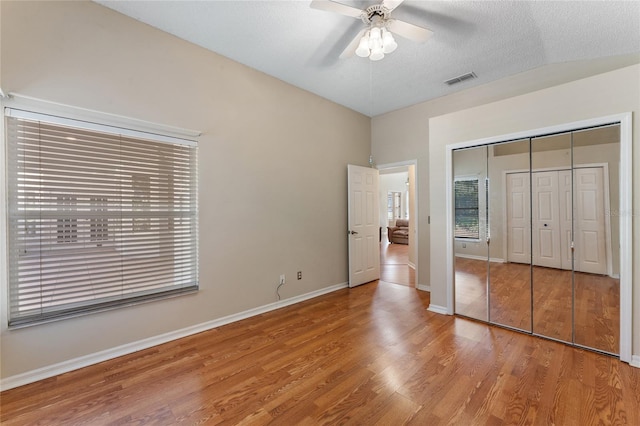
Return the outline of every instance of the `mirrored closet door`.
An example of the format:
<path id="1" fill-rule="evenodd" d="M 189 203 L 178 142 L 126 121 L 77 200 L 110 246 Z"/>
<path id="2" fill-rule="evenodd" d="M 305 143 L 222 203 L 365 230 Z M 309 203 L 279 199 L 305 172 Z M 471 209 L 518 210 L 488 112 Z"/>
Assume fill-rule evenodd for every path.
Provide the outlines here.
<path id="1" fill-rule="evenodd" d="M 566 342 L 572 342 L 573 330 L 572 308 L 573 298 L 573 265 L 571 245 L 572 239 L 572 217 L 571 132 L 531 139 L 531 190 L 532 264 L 533 330 L 536 334 Z"/>
<path id="2" fill-rule="evenodd" d="M 619 163 L 620 125 L 604 126 L 462 149 L 453 151 L 455 222 L 455 313 L 464 316 L 548 338 L 612 354 L 619 353 L 620 284 L 619 279 L 620 247 L 619 224 L 610 206 L 619 206 Z"/>
<path id="3" fill-rule="evenodd" d="M 530 139 L 493 144 L 489 148 L 489 180 L 490 252 L 489 273 L 490 319 L 494 323 L 524 331 L 531 332 L 531 280 L 530 247 L 530 192 L 529 187 L 530 151 Z"/>
<path id="4" fill-rule="evenodd" d="M 457 150 L 453 153 L 454 159 L 454 204 L 455 226 L 454 233 L 456 241 L 454 245 L 456 258 L 455 265 L 456 282 L 455 291 L 455 313 L 479 320 L 488 321 L 488 298 L 487 294 L 489 263 L 489 254 L 487 242 L 487 220 L 488 214 L 486 190 L 487 176 L 487 146 Z"/>
<path id="5" fill-rule="evenodd" d="M 620 231 L 619 215 L 610 213 L 618 211 L 620 203 L 620 182 L 619 175 L 620 153 L 620 125 L 614 125 L 572 132 L 573 169 L 572 174 L 573 182 L 574 274 L 574 312 L 575 344 L 605 352 L 615 354 L 619 353 L 620 329 Z"/>

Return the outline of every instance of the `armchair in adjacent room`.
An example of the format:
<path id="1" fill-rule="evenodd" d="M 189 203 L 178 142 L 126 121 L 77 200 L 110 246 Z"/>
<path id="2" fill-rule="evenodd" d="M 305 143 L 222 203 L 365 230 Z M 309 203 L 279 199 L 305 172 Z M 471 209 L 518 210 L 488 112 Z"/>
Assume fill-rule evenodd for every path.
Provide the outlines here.
<path id="1" fill-rule="evenodd" d="M 388 227 L 388 239 L 390 243 L 404 244 L 408 244 L 409 232 L 409 221 L 406 219 L 397 219 L 395 225 Z"/>

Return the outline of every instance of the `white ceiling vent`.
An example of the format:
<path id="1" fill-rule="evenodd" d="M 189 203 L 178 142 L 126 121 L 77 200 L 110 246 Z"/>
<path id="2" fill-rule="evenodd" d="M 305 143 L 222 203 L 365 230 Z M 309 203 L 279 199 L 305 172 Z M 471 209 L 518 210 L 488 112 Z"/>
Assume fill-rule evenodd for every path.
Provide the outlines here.
<path id="1" fill-rule="evenodd" d="M 445 81 L 446 85 L 451 85 L 459 83 L 466 80 L 478 78 L 474 72 L 470 72 L 465 74 L 464 74 Z"/>

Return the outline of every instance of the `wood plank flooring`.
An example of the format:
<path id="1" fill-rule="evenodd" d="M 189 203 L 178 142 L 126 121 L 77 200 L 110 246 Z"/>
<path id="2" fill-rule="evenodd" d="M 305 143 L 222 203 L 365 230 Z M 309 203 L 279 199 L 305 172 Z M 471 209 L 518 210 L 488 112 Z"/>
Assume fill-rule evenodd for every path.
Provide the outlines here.
<path id="1" fill-rule="evenodd" d="M 344 289 L 298 304 L 12 390 L 0 394 L 0 422 L 4 425 L 122 425 L 126 424 L 318 425 L 352 424 L 363 425 L 496 425 L 505 424 L 564 425 L 640 425 L 640 371 L 611 357 L 457 317 L 428 312 L 429 294 L 406 286 L 376 281 L 352 289 Z"/>
<path id="2" fill-rule="evenodd" d="M 390 243 L 384 238 L 380 245 L 380 265 L 381 263 L 380 279 L 384 281 L 408 286 L 415 287 L 415 270 L 408 266 L 409 258 L 409 245 Z"/>

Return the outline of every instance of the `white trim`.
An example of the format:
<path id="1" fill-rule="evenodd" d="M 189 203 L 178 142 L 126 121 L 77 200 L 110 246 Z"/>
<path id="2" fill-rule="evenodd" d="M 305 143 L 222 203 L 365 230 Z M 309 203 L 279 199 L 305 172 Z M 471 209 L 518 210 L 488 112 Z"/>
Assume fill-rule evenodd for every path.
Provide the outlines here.
<path id="1" fill-rule="evenodd" d="M 5 116 L 13 118 L 49 123 L 63 126 L 70 127 L 122 136 L 126 136 L 135 138 L 148 139 L 159 142 L 192 146 L 198 146 L 196 141 L 169 136 L 157 133 L 147 132 L 93 122 L 34 112 L 26 110 L 5 107 Z"/>
<path id="2" fill-rule="evenodd" d="M 45 379 L 91 365 L 125 355 L 175 340 L 255 316 L 307 300 L 348 287 L 348 283 L 345 282 L 308 293 L 258 307 L 210 321 L 134 342 L 47 366 L 41 368 L 5 378 L 0 380 L 0 390 L 3 391 Z"/>
<path id="3" fill-rule="evenodd" d="M 508 196 L 507 191 L 507 175 L 506 171 L 503 171 L 502 176 L 502 191 L 505 195 L 502 201 L 502 239 L 502 252 L 504 257 L 507 262 L 509 257 L 508 246 L 508 238 L 509 238 L 507 221 L 508 223 L 508 210 L 506 197 Z"/>
<path id="4" fill-rule="evenodd" d="M 620 361 L 631 362 L 632 358 L 632 317 L 633 313 L 632 294 L 633 245 L 632 224 L 633 211 L 632 188 L 632 112 L 627 112 L 541 128 L 526 130 L 510 134 L 493 136 L 485 138 L 446 145 L 445 149 L 446 185 L 446 253 L 447 257 L 446 266 L 446 272 L 447 312 L 453 312 L 455 301 L 453 295 L 453 261 L 455 253 L 453 249 L 454 241 L 452 237 L 453 228 L 452 217 L 453 213 L 451 196 L 453 179 L 452 170 L 453 149 L 465 148 L 533 137 L 540 135 L 565 132 L 619 122 L 620 126 L 620 168 L 619 172 L 620 186 L 620 209 L 619 213 L 620 223 Z"/>
<path id="5" fill-rule="evenodd" d="M 438 314 L 447 315 L 452 315 L 448 312 L 448 308 L 443 306 L 438 305 L 430 304 L 427 310 Z"/>
<path id="6" fill-rule="evenodd" d="M 612 239 L 611 218 L 610 214 L 611 210 L 611 193 L 609 175 L 609 163 L 603 163 L 603 167 L 604 205 L 605 233 L 605 250 L 607 258 L 607 274 L 609 277 L 613 277 L 613 258 Z"/>
<path id="7" fill-rule="evenodd" d="M 640 355 L 633 355 L 629 364 L 630 365 L 637 368 L 640 368 Z"/>
<path id="8" fill-rule="evenodd" d="M 181 139 L 188 138 L 186 139 L 196 138 L 202 135 L 201 131 L 160 124 L 134 118 L 98 111 L 45 100 L 15 93 L 9 93 L 7 97 L 3 99 L 3 106 L 17 109 L 21 109 L 37 113 L 56 116 L 63 116 L 82 121 L 93 122 L 97 122 L 116 127 L 122 127 L 146 133 L 159 133 Z"/>
<path id="9" fill-rule="evenodd" d="M 0 302 L 0 333 L 4 333 L 7 329 L 9 308 L 8 287 L 9 278 L 8 267 L 8 202 L 7 198 L 8 194 L 7 164 L 6 159 L 7 148 L 5 126 L 5 119 L 0 115 L 0 183 L 0 222 L 0 233 L 3 237 L 0 240 L 0 272 Z M 0 105 L 4 105 L 6 98 L 3 98 Z"/>
<path id="10" fill-rule="evenodd" d="M 620 209 L 619 214 L 620 242 L 620 357 L 622 361 L 630 362 L 632 358 L 632 325 L 633 307 L 632 303 L 633 297 L 632 287 L 633 281 L 633 228 L 632 224 L 633 212 L 632 170 L 633 166 L 632 159 L 632 147 L 633 143 L 632 128 L 632 113 L 629 112 L 616 116 L 620 122 L 620 142 L 619 195 Z"/>
<path id="11" fill-rule="evenodd" d="M 431 289 L 430 285 L 422 284 L 418 284 L 417 283 L 416 288 L 421 291 L 430 292 L 431 290 Z"/>
<path id="12" fill-rule="evenodd" d="M 479 260 L 486 261 L 488 257 L 484 256 L 457 253 L 456 252 L 455 257 L 457 257 L 475 260 Z M 499 263 L 508 263 L 504 260 L 506 259 L 498 258 L 494 258 L 490 257 L 488 262 Z"/>
<path id="13" fill-rule="evenodd" d="M 446 305 L 444 313 L 451 315 L 454 313 L 455 299 L 453 282 L 455 272 L 454 268 L 455 248 L 454 227 L 455 225 L 454 212 L 453 187 L 454 178 L 453 171 L 453 148 L 449 149 L 449 145 L 447 145 L 445 153 L 445 207 L 446 211 L 445 218 L 445 230 L 446 236 L 445 247 L 446 263 L 445 261 L 446 275 Z M 439 306 L 438 309 L 443 308 Z M 434 312 L 438 312 L 436 309 Z"/>

